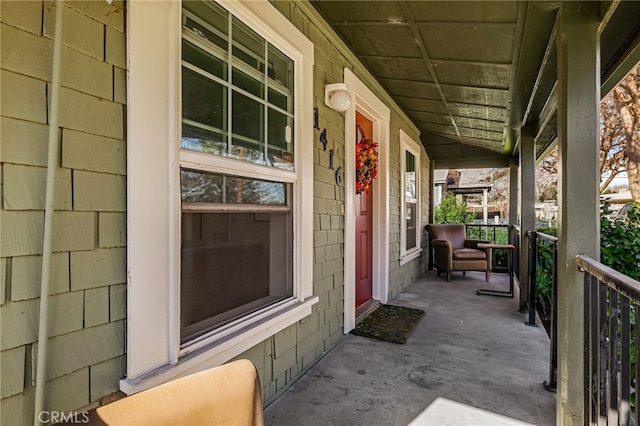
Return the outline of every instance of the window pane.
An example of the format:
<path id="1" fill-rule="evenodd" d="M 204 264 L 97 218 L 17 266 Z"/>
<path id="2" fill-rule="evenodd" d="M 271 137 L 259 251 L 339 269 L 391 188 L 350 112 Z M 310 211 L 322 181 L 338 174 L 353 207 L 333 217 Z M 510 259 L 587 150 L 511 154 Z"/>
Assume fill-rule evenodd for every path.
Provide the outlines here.
<path id="1" fill-rule="evenodd" d="M 184 123 L 183 122 L 182 131 L 182 137 L 181 144 L 182 148 L 221 156 L 228 156 L 228 149 L 226 139 L 222 133 L 211 130 L 203 129 Z"/>
<path id="2" fill-rule="evenodd" d="M 416 219 L 417 209 L 416 203 L 406 203 L 406 213 L 405 211 L 406 219 L 406 245 L 405 249 L 409 250 L 415 247 L 417 243 L 416 238 Z"/>
<path id="3" fill-rule="evenodd" d="M 232 99 L 233 112 L 232 127 L 234 136 L 233 141 L 233 157 L 258 164 L 264 164 L 264 105 L 248 97 L 234 91 Z"/>
<path id="4" fill-rule="evenodd" d="M 234 17 L 233 20 L 232 34 L 233 44 L 232 52 L 234 59 L 238 59 L 242 61 L 251 68 L 264 74 L 265 46 L 265 40 L 239 20 Z"/>
<path id="5" fill-rule="evenodd" d="M 287 194 L 292 185 L 280 182 L 274 182 L 233 176 L 229 176 L 192 170 L 181 169 L 181 190 L 183 203 L 241 204 L 252 205 L 288 206 L 288 198 Z"/>
<path id="6" fill-rule="evenodd" d="M 182 102 L 183 118 L 212 127 L 220 131 L 226 127 L 225 113 L 227 88 L 222 85 L 189 69 L 183 67 L 182 98 Z"/>
<path id="7" fill-rule="evenodd" d="M 293 135 L 293 119 L 288 116 L 270 108 L 268 109 L 268 156 L 269 164 L 279 168 L 293 170 L 293 156 L 294 152 Z"/>
<path id="8" fill-rule="evenodd" d="M 183 60 L 205 71 L 222 79 L 226 79 L 226 72 L 227 66 L 225 62 L 218 58 L 208 53 L 191 43 L 183 40 L 182 51 Z"/>
<path id="9" fill-rule="evenodd" d="M 183 25 L 195 33 L 226 51 L 228 48 L 228 12 L 223 8 L 213 2 L 191 1 L 182 1 L 183 8 L 192 14 L 185 13 L 183 17 Z"/>
<path id="10" fill-rule="evenodd" d="M 264 94 L 264 84 L 260 81 L 259 81 L 245 73 L 235 68 L 234 67 L 232 76 L 233 80 L 233 85 L 242 89 L 258 97 L 263 98 Z"/>
<path id="11" fill-rule="evenodd" d="M 182 215 L 181 286 L 181 343 L 186 342 L 257 310 L 287 298 L 293 296 L 292 239 L 292 213 L 184 213 Z"/>
<path id="12" fill-rule="evenodd" d="M 227 190 L 226 203 L 231 204 L 246 204 L 269 205 L 278 205 L 283 206 L 287 205 L 286 190 L 287 187 L 285 183 L 273 182 L 237 177 L 226 177 L 226 186 Z"/>
<path id="13" fill-rule="evenodd" d="M 181 172 L 181 198 L 183 202 L 223 203 L 223 176 L 219 175 L 187 170 L 182 169 Z"/>
<path id="14" fill-rule="evenodd" d="M 268 76 L 281 86 L 291 91 L 293 88 L 293 61 L 278 49 L 269 44 L 268 53 L 268 61 L 269 65 L 268 70 Z"/>
<path id="15" fill-rule="evenodd" d="M 268 93 L 268 102 L 273 105 L 278 107 L 286 111 L 292 112 L 292 106 L 290 106 L 289 97 L 282 93 L 271 88 L 269 88 Z"/>
<path id="16" fill-rule="evenodd" d="M 405 196 L 407 201 L 415 201 L 417 197 L 416 192 L 416 177 L 415 156 L 408 151 L 404 151 L 406 152 L 405 179 Z"/>
<path id="17" fill-rule="evenodd" d="M 415 172 L 415 156 L 410 152 L 405 150 L 406 154 L 406 164 L 405 168 L 406 172 Z"/>

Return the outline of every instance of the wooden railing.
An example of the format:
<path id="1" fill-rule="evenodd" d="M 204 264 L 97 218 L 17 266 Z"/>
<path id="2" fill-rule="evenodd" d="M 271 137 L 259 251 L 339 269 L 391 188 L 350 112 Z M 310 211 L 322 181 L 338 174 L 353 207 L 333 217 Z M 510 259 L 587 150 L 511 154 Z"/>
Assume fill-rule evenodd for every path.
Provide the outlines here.
<path id="1" fill-rule="evenodd" d="M 614 425 L 618 424 L 623 425 L 637 424 L 638 414 L 639 377 L 640 343 L 640 308 L 640 282 L 618 272 L 586 256 L 578 256 L 575 261 L 579 269 L 584 272 L 584 338 L 585 348 L 584 375 L 585 379 L 584 396 L 584 413 L 585 425 L 605 424 Z M 634 408 L 631 401 L 635 401 Z"/>

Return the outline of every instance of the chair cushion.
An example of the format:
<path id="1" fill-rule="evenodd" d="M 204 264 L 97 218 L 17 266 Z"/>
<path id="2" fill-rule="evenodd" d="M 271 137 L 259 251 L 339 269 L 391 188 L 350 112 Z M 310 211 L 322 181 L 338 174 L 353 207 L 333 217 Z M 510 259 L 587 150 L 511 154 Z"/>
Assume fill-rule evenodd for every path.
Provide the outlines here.
<path id="1" fill-rule="evenodd" d="M 463 249 L 454 250 L 453 255 L 453 260 L 486 260 L 486 252 L 482 250 L 467 248 L 461 248 Z"/>

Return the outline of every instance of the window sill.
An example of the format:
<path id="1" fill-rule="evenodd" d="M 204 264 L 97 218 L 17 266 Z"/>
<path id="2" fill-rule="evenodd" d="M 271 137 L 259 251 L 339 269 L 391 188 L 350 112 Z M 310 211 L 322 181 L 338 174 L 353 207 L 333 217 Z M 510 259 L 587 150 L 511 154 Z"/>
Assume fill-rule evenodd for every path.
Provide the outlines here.
<path id="1" fill-rule="evenodd" d="M 125 378 L 120 381 L 120 390 L 126 394 L 130 395 L 153 387 L 169 381 L 204 369 L 223 364 L 283 329 L 292 325 L 311 314 L 313 305 L 320 299 L 316 296 L 312 296 L 302 302 L 298 302 L 284 310 L 278 312 L 258 323 L 253 323 L 233 334 L 221 338 L 180 358 L 177 364 L 168 364 L 133 379 Z"/>
<path id="2" fill-rule="evenodd" d="M 410 261 L 415 259 L 419 257 L 423 249 L 421 248 L 417 248 L 405 253 L 405 255 L 400 257 L 400 266 L 404 265 Z"/>

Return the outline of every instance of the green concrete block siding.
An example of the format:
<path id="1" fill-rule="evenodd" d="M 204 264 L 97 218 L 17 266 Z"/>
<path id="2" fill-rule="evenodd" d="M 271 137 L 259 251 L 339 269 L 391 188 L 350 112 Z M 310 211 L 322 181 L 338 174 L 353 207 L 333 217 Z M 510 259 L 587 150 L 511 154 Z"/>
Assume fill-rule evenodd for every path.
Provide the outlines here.
<path id="1" fill-rule="evenodd" d="M 106 27 L 106 50 L 105 54 L 106 56 L 105 60 L 108 62 L 121 68 L 126 68 L 126 61 L 125 46 L 126 42 L 124 33 L 115 29 L 110 27 Z"/>
<path id="2" fill-rule="evenodd" d="M 55 212 L 54 217 L 54 239 L 53 250 L 57 252 L 64 251 L 68 251 L 89 250 L 94 248 L 95 244 L 95 222 L 96 214 L 92 212 L 83 212 L 73 211 L 71 212 Z"/>
<path id="3" fill-rule="evenodd" d="M 88 289 L 84 291 L 84 323 L 85 327 L 90 327 L 106 323 L 109 321 L 109 287 L 100 287 L 93 289 Z"/>
<path id="4" fill-rule="evenodd" d="M 119 285 L 113 285 L 109 287 L 109 311 L 110 321 L 115 321 L 126 318 L 127 307 L 126 302 L 126 284 L 121 284 Z"/>
<path id="5" fill-rule="evenodd" d="M 4 398 L 21 393 L 24 388 L 25 366 L 25 346 L 20 346 L 16 348 L 0 352 L 0 376 L 2 379 L 0 382 L 0 398 Z"/>
<path id="6" fill-rule="evenodd" d="M 33 416 L 35 401 L 35 396 L 34 387 L 28 386 L 23 393 L 10 397 L 1 400 L 2 406 L 2 410 L 0 410 L 0 425 L 24 425 L 33 424 Z"/>
<path id="7" fill-rule="evenodd" d="M 83 292 L 77 292 L 63 293 L 51 296 L 49 304 L 50 308 L 49 336 L 56 336 L 61 335 L 82 329 L 83 325 Z"/>
<path id="8" fill-rule="evenodd" d="M 99 225 L 98 230 L 99 239 L 98 246 L 102 248 L 123 247 L 126 245 L 126 214 L 122 213 L 116 213 L 100 212 L 98 218 Z"/>
<path id="9" fill-rule="evenodd" d="M 97 401 L 101 398 L 116 392 L 119 390 L 119 380 L 126 375 L 126 357 L 123 355 L 89 367 L 90 379 L 90 397 L 91 401 Z"/>
<path id="10" fill-rule="evenodd" d="M 62 86 L 70 88 L 104 99 L 112 99 L 113 89 L 112 66 L 100 60 L 66 46 L 63 50 L 61 68 L 61 82 Z"/>
<path id="11" fill-rule="evenodd" d="M 124 354 L 124 348 L 125 332 L 124 321 L 117 321 L 94 327 L 84 328 L 78 331 L 50 338 L 48 350 L 50 362 L 47 371 L 47 380 L 62 377 L 79 369 L 95 365 Z M 37 356 L 37 345 L 34 345 L 33 356 L 35 360 Z"/>
<path id="12" fill-rule="evenodd" d="M 3 236 L 0 240 L 0 255 L 3 257 L 37 254 L 42 253 L 42 237 L 44 230 L 44 212 L 38 211 L 7 211 L 3 210 L 0 214 L 0 232 Z"/>
<path id="13" fill-rule="evenodd" d="M 45 203 L 46 181 L 47 170 L 43 167 L 25 166 L 21 165 L 5 164 L 3 168 L 3 208 L 6 210 L 44 210 Z M 71 174 L 69 170 L 59 169 L 56 172 L 56 186 L 55 201 L 54 205 L 56 210 L 70 210 L 72 206 L 71 193 Z"/>
<path id="14" fill-rule="evenodd" d="M 85 368 L 51 381 L 47 383 L 45 407 L 46 411 L 61 411 L 68 412 L 76 410 L 77 408 L 86 406 L 89 402 L 89 368 Z"/>
<path id="15" fill-rule="evenodd" d="M 22 164 L 40 166 L 46 166 L 47 162 L 47 148 L 48 128 L 46 125 L 25 121 L 4 117 L 0 118 L 0 137 L 3 141 L 0 145 L 0 155 L 5 163 Z"/>
<path id="16" fill-rule="evenodd" d="M 74 9 L 73 7 L 66 7 L 64 14 L 63 40 L 64 44 L 91 56 L 100 59 L 104 59 L 104 25 L 92 18 Z M 55 5 L 47 2 L 44 8 L 44 21 L 43 32 L 45 37 L 49 38 L 53 38 L 55 27 Z M 72 6 L 74 2 L 70 2 Z"/>
<path id="17" fill-rule="evenodd" d="M 41 273 L 42 267 L 42 256 L 19 256 L 12 258 L 11 277 L 11 282 L 15 284 L 11 289 L 11 301 L 17 301 L 26 300 L 36 298 L 40 296 Z M 52 257 L 51 282 L 50 285 L 51 294 L 63 293 L 69 291 L 69 253 L 54 253 Z"/>
<path id="18" fill-rule="evenodd" d="M 113 67 L 114 75 L 114 101 L 118 103 L 125 104 L 126 102 L 126 71 L 123 69 L 117 67 Z"/>
<path id="19" fill-rule="evenodd" d="M 42 4 L 37 1 L 25 0 L 27 1 L 6 1 L 0 2 L 0 22 L 8 24 L 40 36 L 42 25 Z M 4 31 L 1 35 L 5 36 Z"/>
<path id="20" fill-rule="evenodd" d="M 54 230 L 50 308 L 50 341 L 46 408 L 61 411 L 77 410 L 118 390 L 118 382 L 125 370 L 126 266 L 125 262 L 126 146 L 124 131 L 126 87 L 124 40 L 124 2 L 73 1 L 66 3 L 62 75 L 59 160 L 56 183 Z M 0 360 L 2 371 L 0 424 L 27 424 L 33 421 L 34 390 L 32 383 L 36 358 L 41 270 L 48 129 L 47 124 L 51 73 L 53 20 L 55 8 L 53 2 L 29 1 L 1 2 L 0 82 L 2 86 L 0 139 L 2 194 L 0 260 L 2 279 L 0 283 Z"/>
<path id="21" fill-rule="evenodd" d="M 74 201 L 74 209 L 84 211 L 101 211 L 124 212 L 126 208 L 126 179 L 124 176 L 80 171 L 74 171 L 73 191 Z"/>
<path id="22" fill-rule="evenodd" d="M 67 88 L 62 87 L 60 93 L 60 125 L 64 128 L 68 128 L 94 134 L 118 139 L 122 139 L 124 135 L 124 115 L 123 106 L 119 104 L 111 102 L 106 102 L 100 98 Z M 113 78 L 110 74 L 109 78 Z"/>
<path id="23" fill-rule="evenodd" d="M 0 27 L 2 34 L 3 42 L 0 51 L 0 58 L 2 62 L 2 68 L 20 74 L 36 78 L 41 80 L 50 81 L 52 69 L 50 65 L 53 53 L 53 44 L 52 40 L 38 36 L 40 31 L 38 28 L 38 35 L 30 33 L 8 25 L 2 24 Z M 24 3 L 36 3 L 34 2 L 21 2 L 24 6 Z M 7 2 L 2 2 L 4 12 L 4 4 Z"/>
<path id="24" fill-rule="evenodd" d="M 8 302 L 3 305 L 0 314 L 0 350 L 11 349 L 37 341 L 37 331 L 39 311 L 39 299 L 32 299 L 32 300 L 13 302 Z"/>
<path id="25" fill-rule="evenodd" d="M 46 85 L 44 81 L 36 79 L 4 70 L 0 71 L 0 86 L 2 86 L 2 96 L 0 100 L 0 106 L 3 116 L 15 118 L 42 123 L 46 123 Z"/>
<path id="26" fill-rule="evenodd" d="M 99 287 L 114 284 L 126 283 L 126 250 L 123 248 L 113 248 L 111 249 L 98 249 L 90 251 L 86 251 L 72 252 L 70 260 L 71 280 L 71 289 L 74 290 Z"/>
<path id="27" fill-rule="evenodd" d="M 122 140 L 112 139 L 71 130 L 65 130 L 63 134 L 62 147 L 62 167 L 71 169 L 117 174 L 126 175 L 126 143 Z"/>

